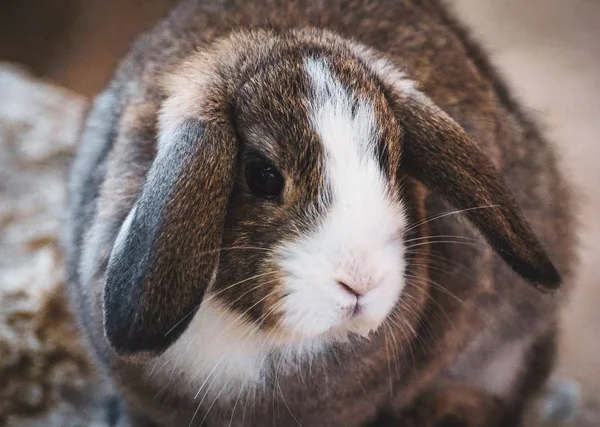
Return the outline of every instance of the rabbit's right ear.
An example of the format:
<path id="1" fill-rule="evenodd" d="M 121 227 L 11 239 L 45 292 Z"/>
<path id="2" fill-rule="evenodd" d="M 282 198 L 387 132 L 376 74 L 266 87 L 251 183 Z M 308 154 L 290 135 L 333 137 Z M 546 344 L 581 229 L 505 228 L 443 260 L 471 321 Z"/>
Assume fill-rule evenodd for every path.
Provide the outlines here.
<path id="1" fill-rule="evenodd" d="M 518 274 L 541 291 L 552 292 L 560 286 L 561 278 L 540 242 L 522 213 L 510 190 L 505 184 L 496 168 L 480 148 L 460 126 L 423 94 L 415 89 L 409 87 L 404 92 L 397 88 L 395 97 L 392 101 L 396 116 L 404 131 L 402 162 L 403 168 L 409 175 L 415 177 L 448 201 L 457 209 L 463 211 L 465 215 L 509 266 Z"/>
<path id="2" fill-rule="evenodd" d="M 365 48 L 352 48 L 384 85 L 391 106 L 404 132 L 402 144 L 402 170 L 422 182 L 461 211 L 482 234 L 493 248 L 516 273 L 543 292 L 552 292 L 560 287 L 561 277 L 525 218 L 519 206 L 497 170 L 476 142 L 472 140 L 462 127 L 443 111 L 394 65 Z"/>
<path id="3" fill-rule="evenodd" d="M 199 119 L 187 119 L 172 127 L 171 131 L 161 134 L 156 157 L 151 166 L 137 201 L 122 225 L 110 256 L 106 273 L 103 302 L 105 334 L 112 348 L 121 356 L 141 354 L 156 355 L 165 350 L 185 330 L 202 301 L 205 291 L 215 278 L 218 266 L 224 220 L 232 186 L 237 154 L 237 143 L 231 124 L 223 121 L 203 121 Z"/>

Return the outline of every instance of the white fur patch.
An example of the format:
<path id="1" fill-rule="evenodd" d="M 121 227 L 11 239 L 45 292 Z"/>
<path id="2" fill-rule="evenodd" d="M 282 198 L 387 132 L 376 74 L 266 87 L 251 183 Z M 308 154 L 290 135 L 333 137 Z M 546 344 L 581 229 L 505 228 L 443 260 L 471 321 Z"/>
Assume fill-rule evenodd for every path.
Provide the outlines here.
<path id="1" fill-rule="evenodd" d="M 325 148 L 325 182 L 331 190 L 332 205 L 328 207 L 327 218 L 313 234 L 285 244 L 278 250 L 281 267 L 286 276 L 284 283 L 286 293 L 281 310 L 283 327 L 296 338 L 337 339 L 349 332 L 365 335 L 380 326 L 395 305 L 403 287 L 404 247 L 397 235 L 406 223 L 403 207 L 393 201 L 388 182 L 382 172 L 376 156 L 376 144 L 378 140 L 378 129 L 371 105 L 350 92 L 330 72 L 324 59 L 306 59 L 306 70 L 312 83 L 313 91 L 309 104 L 312 122 Z M 349 312 L 356 302 L 356 297 L 339 285 L 338 280 L 360 292 L 360 315 L 348 316 Z"/>
<path id="2" fill-rule="evenodd" d="M 208 294 L 188 327 L 179 339 L 168 350 L 155 360 L 149 372 L 149 377 L 166 386 L 166 382 L 173 381 L 180 387 L 188 387 L 180 391 L 193 394 L 199 404 L 204 399 L 216 399 L 231 400 L 263 386 L 267 375 L 284 374 L 298 366 L 299 360 L 307 354 L 316 355 L 324 348 L 320 342 L 292 343 L 284 342 L 279 334 L 268 333 L 259 328 L 245 317 L 226 308 Z"/>
<path id="3" fill-rule="evenodd" d="M 254 384 L 260 382 L 264 359 L 261 355 L 269 350 L 265 344 L 264 333 L 245 320 L 221 306 L 208 295 L 181 338 L 155 361 L 152 371 L 159 374 L 169 373 L 178 384 L 184 383 L 190 386 L 190 392 L 197 393 L 200 398 L 208 389 L 217 392 L 227 386 L 238 389 L 246 384 Z M 163 375 L 158 379 L 163 382 Z"/>

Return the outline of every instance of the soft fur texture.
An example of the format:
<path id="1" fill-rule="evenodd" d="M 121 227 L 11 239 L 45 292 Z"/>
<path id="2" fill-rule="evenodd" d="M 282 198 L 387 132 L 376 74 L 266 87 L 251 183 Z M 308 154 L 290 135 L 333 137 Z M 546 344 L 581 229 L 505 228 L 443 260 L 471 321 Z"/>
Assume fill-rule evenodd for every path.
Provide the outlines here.
<path id="1" fill-rule="evenodd" d="M 553 152 L 532 124 L 516 106 L 480 51 L 437 1 L 295 1 L 255 0 L 240 2 L 184 1 L 164 22 L 140 39 L 91 113 L 72 172 L 70 214 L 66 238 L 72 302 L 96 355 L 117 385 L 129 409 L 122 422 L 134 425 L 309 425 L 313 426 L 392 425 L 518 425 L 525 407 L 544 382 L 552 366 L 557 308 L 560 296 L 541 293 L 568 282 L 573 262 L 569 192 L 556 168 Z M 257 198 L 247 180 L 247 169 L 258 156 L 271 162 L 284 178 L 284 187 L 276 199 Z"/>

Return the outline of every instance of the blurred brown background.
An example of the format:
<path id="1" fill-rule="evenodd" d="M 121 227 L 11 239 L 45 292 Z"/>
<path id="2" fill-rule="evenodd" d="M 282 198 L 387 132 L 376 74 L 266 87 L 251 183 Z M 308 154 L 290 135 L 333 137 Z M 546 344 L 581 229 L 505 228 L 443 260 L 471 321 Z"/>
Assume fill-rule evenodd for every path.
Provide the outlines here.
<path id="1" fill-rule="evenodd" d="M 580 215 L 582 226 L 581 266 L 576 291 L 569 304 L 565 317 L 560 373 L 581 380 L 588 396 L 599 396 L 600 376 L 600 251 L 600 167 L 600 48 L 600 0 L 448 0 L 489 49 L 495 62 L 516 91 L 523 105 L 535 113 L 546 128 L 547 134 L 556 144 L 564 167 L 576 186 L 581 200 Z M 124 54 L 133 38 L 166 13 L 177 0 L 0 0 L 0 60 L 23 64 L 36 75 L 90 97 L 102 88 L 119 58 Z"/>
<path id="2" fill-rule="evenodd" d="M 147 29 L 158 19 L 166 14 L 169 9 L 178 0 L 0 0 L 0 61 L 10 61 L 27 65 L 31 72 L 86 95 L 93 95 L 101 89 L 119 59 L 127 50 L 132 40 L 142 31 Z"/>

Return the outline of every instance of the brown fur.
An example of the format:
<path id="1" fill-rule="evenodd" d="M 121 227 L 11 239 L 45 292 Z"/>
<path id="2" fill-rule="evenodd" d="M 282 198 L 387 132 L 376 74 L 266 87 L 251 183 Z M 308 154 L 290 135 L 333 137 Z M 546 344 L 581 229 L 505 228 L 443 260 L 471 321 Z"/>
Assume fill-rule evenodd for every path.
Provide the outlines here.
<path id="1" fill-rule="evenodd" d="M 175 181 L 158 252 L 139 303 L 133 330 L 147 332 L 148 323 L 157 335 L 199 305 L 220 247 L 271 245 L 281 236 L 303 231 L 302 210 L 324 191 L 319 178 L 319 144 L 307 123 L 303 105 L 295 101 L 308 89 L 297 68 L 299 54 L 322 49 L 334 60 L 337 77 L 372 99 L 383 135 L 382 164 L 406 205 L 412 225 L 452 210 L 447 201 L 464 208 L 501 202 L 501 208 L 475 211 L 466 214 L 496 249 L 500 246 L 511 265 L 537 285 L 553 285 L 553 280 L 536 273 L 549 268 L 543 247 L 568 285 L 572 268 L 572 225 L 568 189 L 557 169 L 553 151 L 514 101 L 478 46 L 437 1 L 316 1 L 253 0 L 225 2 L 187 1 L 136 44 L 92 114 L 83 143 L 99 137 L 106 146 L 85 175 L 80 188 L 100 197 L 79 195 L 72 200 L 70 278 L 81 321 L 102 363 L 107 367 L 128 404 L 135 425 L 188 425 L 198 403 L 176 385 L 160 386 L 145 380 L 144 361 L 148 354 L 119 358 L 106 340 L 102 318 L 106 267 L 118 228 L 137 199 L 155 153 L 157 123 L 174 123 L 188 116 L 204 121 L 202 152 L 184 166 L 185 177 Z M 404 240 L 431 236 L 431 241 L 408 252 L 408 285 L 395 312 L 411 326 L 402 329 L 387 323 L 370 341 L 335 347 L 302 381 L 290 374 L 249 403 L 245 414 L 217 401 L 205 420 L 210 425 L 283 425 L 326 426 L 379 425 L 443 425 L 449 413 L 467 426 L 494 425 L 509 419 L 518 423 L 525 406 L 548 375 L 554 350 L 552 341 L 559 297 L 543 295 L 528 285 L 455 214 L 417 226 Z M 296 171 L 297 186 L 284 193 L 285 207 L 252 202 L 240 173 L 246 149 L 270 150 L 284 171 Z M 415 81 L 420 89 L 461 127 L 397 92 L 386 79 L 362 63 L 343 40 L 314 30 L 287 37 L 285 31 L 309 26 L 329 30 L 373 48 Z M 495 355 L 513 344 L 519 351 L 520 369 L 535 387 L 515 382 L 499 397 L 483 387 Z M 216 288 L 269 269 L 269 262 L 257 251 L 222 251 Z M 233 288 L 221 296 L 256 321 L 263 320 L 274 299 L 258 305 L 268 290 L 247 291 L 257 284 L 251 280 L 245 288 Z M 78 269 L 82 247 L 95 255 L 89 272 Z M 471 239 L 455 245 L 434 236 L 461 236 Z M 272 31 L 243 32 L 228 38 L 232 29 L 268 28 Z M 278 320 L 268 316 L 264 326 L 274 328 Z M 81 155 L 76 170 L 84 170 L 85 156 Z M 238 128 L 229 128 L 233 114 Z M 527 220 L 541 245 L 533 236 L 523 218 Z M 398 122 L 389 123 L 392 111 Z M 233 147 L 243 141 L 240 153 Z"/>

